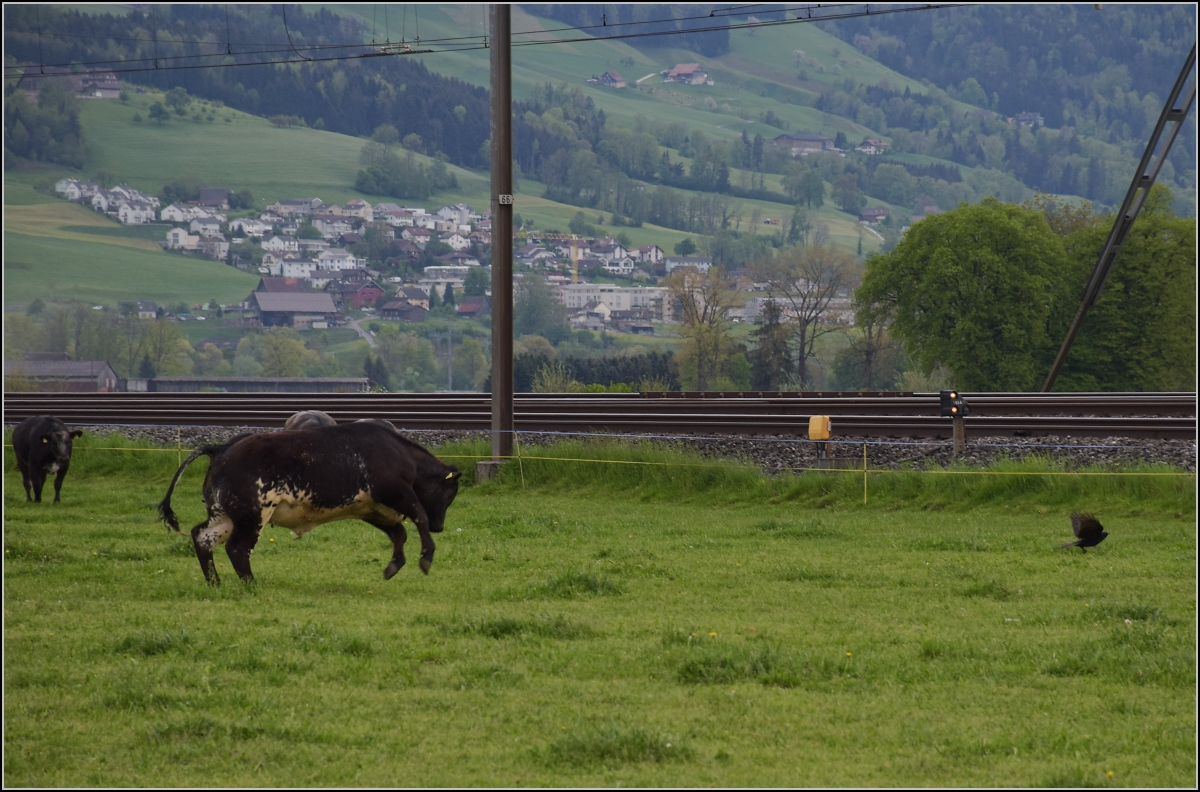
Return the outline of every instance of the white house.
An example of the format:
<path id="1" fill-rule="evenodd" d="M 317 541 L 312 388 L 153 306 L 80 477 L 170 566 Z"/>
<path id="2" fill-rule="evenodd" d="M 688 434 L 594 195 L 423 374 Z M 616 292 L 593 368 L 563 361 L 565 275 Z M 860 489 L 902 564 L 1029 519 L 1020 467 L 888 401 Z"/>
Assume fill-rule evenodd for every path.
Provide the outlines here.
<path id="1" fill-rule="evenodd" d="M 115 212 L 119 205 L 125 198 L 108 190 L 100 189 L 92 196 L 91 201 L 92 208 L 97 211 L 103 213 Z"/>
<path id="2" fill-rule="evenodd" d="M 655 263 L 663 260 L 665 254 L 663 250 L 657 245 L 652 244 L 639 247 L 635 251 L 631 251 L 629 255 L 637 261 Z"/>
<path id="3" fill-rule="evenodd" d="M 353 227 L 349 219 L 341 217 L 329 215 L 313 216 L 312 223 L 313 227 L 319 231 L 324 239 L 334 239 L 352 231 Z"/>
<path id="4" fill-rule="evenodd" d="M 466 275 L 472 268 L 468 266 L 452 265 L 436 265 L 423 268 L 424 276 L 418 280 L 418 286 L 428 294 L 436 289 L 439 297 L 443 296 L 446 285 L 451 285 L 457 290 L 462 290 Z"/>
<path id="5" fill-rule="evenodd" d="M 635 267 L 635 263 L 633 259 L 628 256 L 616 257 L 610 257 L 601 256 L 599 258 L 602 263 L 605 270 L 614 274 L 627 276 L 633 274 Z"/>
<path id="6" fill-rule="evenodd" d="M 220 234 L 214 235 L 205 235 L 200 238 L 199 249 L 205 255 L 211 258 L 219 260 L 225 260 L 229 252 L 229 244 L 224 235 Z"/>
<path id="7" fill-rule="evenodd" d="M 228 215 L 212 210 L 211 208 L 197 205 L 188 207 L 192 210 L 192 219 L 200 219 L 215 220 L 218 224 L 226 222 Z"/>
<path id="8" fill-rule="evenodd" d="M 285 259 L 280 262 L 280 276 L 286 278 L 290 277 L 295 278 L 311 278 L 314 273 L 318 271 L 318 266 L 316 262 L 310 260 L 298 259 Z"/>
<path id="9" fill-rule="evenodd" d="M 166 241 L 169 248 L 176 249 L 193 250 L 197 249 L 200 239 L 198 235 L 190 235 L 187 230 L 182 228 L 172 228 L 166 235 Z"/>
<path id="10" fill-rule="evenodd" d="M 184 223 L 189 222 L 194 216 L 194 210 L 189 207 L 171 204 L 161 210 L 160 215 L 160 219 L 165 222 Z"/>
<path id="11" fill-rule="evenodd" d="M 298 242 L 299 249 L 301 253 L 310 257 L 318 254 L 323 251 L 328 250 L 331 246 L 329 242 L 323 239 L 321 240 L 299 239 Z"/>
<path id="12" fill-rule="evenodd" d="M 189 225 L 189 230 L 202 236 L 209 235 L 215 235 L 220 233 L 220 221 L 213 217 L 197 217 L 192 219 Z"/>
<path id="13" fill-rule="evenodd" d="M 154 207 L 147 203 L 134 200 L 123 203 L 118 210 L 118 218 L 122 224 L 143 224 L 153 222 L 155 218 L 155 212 Z"/>
<path id="14" fill-rule="evenodd" d="M 231 220 L 229 227 L 231 231 L 239 231 L 246 236 L 253 236 L 262 237 L 272 232 L 273 226 L 260 220 L 247 218 Z"/>
<path id="15" fill-rule="evenodd" d="M 90 198 L 99 188 L 98 184 L 91 182 L 81 182 L 75 179 L 65 178 L 56 182 L 55 187 L 56 192 L 61 193 L 66 200 L 78 201 L 84 198 Z"/>
<path id="16" fill-rule="evenodd" d="M 267 207 L 268 210 L 283 217 L 302 216 L 309 216 L 319 209 L 323 204 L 319 198 L 307 198 L 303 199 L 281 200 Z"/>
<path id="17" fill-rule="evenodd" d="M 287 252 L 299 252 L 298 241 L 295 237 L 286 235 L 282 236 L 278 235 L 274 235 L 269 239 L 264 238 L 262 242 L 263 249 L 268 251 L 280 253 Z"/>
<path id="18" fill-rule="evenodd" d="M 409 229 L 405 228 L 401 233 L 401 238 L 409 240 L 419 245 L 423 248 L 433 237 L 432 231 L 422 228 L 415 228 Z"/>
<path id="19" fill-rule="evenodd" d="M 318 269 L 326 271 L 338 271 L 358 268 L 360 262 L 352 253 L 340 248 L 330 248 L 319 253 L 317 258 Z"/>
<path id="20" fill-rule="evenodd" d="M 598 257 L 610 258 L 619 258 L 627 256 L 629 252 L 621 243 L 609 238 L 598 240 L 590 248 L 591 255 Z"/>
<path id="21" fill-rule="evenodd" d="M 706 272 L 712 267 L 712 259 L 708 257 L 693 256 L 689 257 L 678 256 L 665 258 L 665 269 L 668 274 L 675 269 L 681 267 L 691 267 L 701 272 Z"/>
<path id="22" fill-rule="evenodd" d="M 441 237 L 440 241 L 448 245 L 456 251 L 460 252 L 471 246 L 471 242 L 466 237 L 456 232 Z"/>
<path id="23" fill-rule="evenodd" d="M 452 221 L 455 229 L 460 224 L 469 224 L 474 214 L 473 210 L 468 206 L 464 204 L 459 204 L 455 205 L 447 205 L 442 207 L 436 212 L 436 216 L 445 220 Z"/>
<path id="24" fill-rule="evenodd" d="M 374 210 L 368 203 L 360 199 L 352 199 L 348 201 L 343 209 L 343 214 L 346 216 L 356 217 L 368 222 L 374 222 Z"/>
<path id="25" fill-rule="evenodd" d="M 626 287 L 609 284 L 588 284 L 581 283 L 560 285 L 560 292 L 563 304 L 570 310 L 580 310 L 590 302 L 602 302 L 614 311 L 623 311 L 641 308 L 653 308 L 663 300 L 667 293 L 667 289 L 660 287 Z"/>
<path id="26" fill-rule="evenodd" d="M 394 227 L 411 227 L 415 224 L 412 212 L 396 209 L 394 210 L 386 210 L 382 212 L 376 211 L 375 216 Z"/>

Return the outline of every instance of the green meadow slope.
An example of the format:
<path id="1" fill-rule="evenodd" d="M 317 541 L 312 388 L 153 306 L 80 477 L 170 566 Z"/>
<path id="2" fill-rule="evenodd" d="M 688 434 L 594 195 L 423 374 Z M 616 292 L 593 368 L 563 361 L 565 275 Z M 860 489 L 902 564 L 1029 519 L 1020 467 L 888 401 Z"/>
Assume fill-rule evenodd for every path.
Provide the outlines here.
<path id="1" fill-rule="evenodd" d="M 360 194 L 353 188 L 363 139 L 319 130 L 275 127 L 262 118 L 202 102 L 202 120 L 172 117 L 166 124 L 135 123 L 162 94 L 134 94 L 129 102 L 95 101 L 86 103 L 81 117 L 93 159 L 84 173 L 51 167 L 5 170 L 5 280 L 8 306 L 35 298 L 110 302 L 114 297 L 196 302 L 243 295 L 254 276 L 159 251 L 156 244 L 167 228 L 128 230 L 89 212 L 41 195 L 61 176 L 90 177 L 103 173 L 151 194 L 173 179 L 191 175 L 210 185 L 253 192 L 257 209 L 277 200 L 311 195 L 336 204 L 359 196 L 375 203 L 389 196 Z M 893 72 L 811 24 L 735 31 L 728 54 L 710 59 L 683 48 L 638 49 L 621 41 L 591 41 L 539 46 L 515 46 L 513 52 L 514 96 L 520 101 L 545 82 L 580 86 L 615 126 L 680 124 L 711 139 L 734 140 L 744 133 L 770 139 L 782 131 L 759 120 L 770 111 L 792 131 L 855 138 L 883 135 L 852 120 L 823 113 L 809 105 L 821 89 L 850 80 L 871 85 L 886 80 L 897 88 L 922 93 L 928 89 Z M 486 34 L 486 6 L 426 5 L 393 18 L 386 28 L 373 6 L 346 4 L 329 8 L 361 18 L 377 38 L 430 40 Z M 519 179 L 516 211 L 540 229 L 564 229 L 581 208 L 544 199 L 544 185 L 531 179 Z M 834 244 L 866 255 L 879 249 L 883 241 L 829 202 L 810 216 L 825 223 Z M 417 55 L 431 71 L 487 86 L 488 50 Z M 464 202 L 481 209 L 488 205 L 488 174 L 450 166 L 459 187 L 429 197 L 426 206 Z M 752 215 L 779 220 L 791 214 L 790 204 L 735 198 L 741 210 L 736 229 L 775 234 L 779 226 L 749 223 Z M 716 83 L 713 87 L 664 85 L 658 73 L 680 61 L 705 63 Z M 636 245 L 655 243 L 668 250 L 691 233 L 647 225 L 620 229 Z M 513 6 L 513 30 L 519 34 L 562 26 Z M 609 69 L 622 73 L 633 88 L 613 91 L 585 81 Z M 797 82 L 796 50 L 804 51 L 806 80 Z M 780 176 L 768 175 L 765 186 L 781 192 Z M 735 168 L 730 181 L 739 185 L 748 175 Z M 902 209 L 871 198 L 870 205 Z M 591 223 L 602 213 L 584 210 Z M 957 166 L 968 181 L 973 169 Z"/>

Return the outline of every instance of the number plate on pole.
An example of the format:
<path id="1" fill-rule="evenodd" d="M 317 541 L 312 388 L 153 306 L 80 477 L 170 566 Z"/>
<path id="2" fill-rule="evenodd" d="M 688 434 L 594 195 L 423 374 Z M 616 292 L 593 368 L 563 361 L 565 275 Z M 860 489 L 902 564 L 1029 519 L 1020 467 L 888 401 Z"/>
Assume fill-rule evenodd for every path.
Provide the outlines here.
<path id="1" fill-rule="evenodd" d="M 513 195 L 509 194 L 502 194 L 498 196 L 500 205 L 510 205 L 514 203 L 513 199 Z"/>

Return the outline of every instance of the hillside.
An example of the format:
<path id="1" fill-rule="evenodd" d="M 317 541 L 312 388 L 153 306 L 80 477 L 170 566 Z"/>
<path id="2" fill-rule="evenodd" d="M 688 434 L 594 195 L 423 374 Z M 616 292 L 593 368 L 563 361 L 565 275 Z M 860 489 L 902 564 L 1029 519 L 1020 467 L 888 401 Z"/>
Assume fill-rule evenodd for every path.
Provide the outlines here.
<path id="1" fill-rule="evenodd" d="M 578 88 L 604 115 L 610 129 L 643 129 L 658 138 L 661 152 L 684 158 L 689 156 L 663 127 L 674 126 L 730 148 L 720 152 L 736 187 L 747 165 L 737 160 L 736 141 L 743 133 L 769 140 L 783 131 L 838 137 L 852 146 L 867 136 L 891 142 L 893 152 L 927 156 L 962 172 L 969 191 L 947 191 L 935 183 L 920 191 L 944 208 L 990 195 L 1028 194 L 1032 188 L 1113 205 L 1123 194 L 1139 150 L 1141 124 L 1114 118 L 1102 135 L 1093 121 L 1089 129 L 1020 131 L 1004 121 L 968 82 L 944 85 L 905 77 L 831 34 L 849 37 L 853 20 L 727 31 L 720 48 L 703 37 L 687 36 L 529 46 L 541 29 L 564 30 L 563 22 L 531 15 L 534 10 L 574 22 L 591 21 L 599 6 L 514 6 L 514 97 L 528 103 L 547 82 Z M 381 122 L 394 123 L 403 135 L 418 134 L 427 148 L 443 152 L 452 163 L 478 169 L 486 133 L 487 49 L 456 51 L 444 41 L 486 34 L 486 6 L 425 6 L 387 15 L 367 5 L 326 5 L 292 17 L 290 31 L 297 42 L 318 43 L 322 36 L 378 42 L 420 39 L 436 52 L 424 55 L 260 69 L 207 69 L 143 73 L 149 85 L 182 85 L 191 92 L 255 114 L 292 113 L 316 127 L 366 136 Z M 957 9 L 870 18 L 869 36 L 857 35 L 852 42 L 883 59 L 889 57 L 887 31 L 910 20 L 936 20 L 937 31 L 955 30 L 963 24 Z M 155 18 L 165 28 L 220 40 L 230 24 L 226 16 L 203 7 L 169 7 L 169 16 Z M 657 73 L 680 62 L 702 62 L 714 81 L 714 86 L 663 85 Z M 278 13 L 235 9 L 247 35 L 275 36 L 281 27 Z M 1180 195 L 1194 184 L 1194 159 L 1191 169 L 1169 166 L 1161 178 Z M 636 88 L 613 90 L 584 82 L 607 70 L 620 70 Z M 609 12 L 650 18 L 675 13 L 670 6 L 616 6 Z M 8 37 L 9 50 L 31 57 L 36 38 L 29 32 Z M 92 54 L 83 44 L 54 40 L 58 55 L 85 60 Z M 858 184 L 868 198 L 896 201 L 861 171 Z M 1121 102 L 1138 101 L 1140 114 L 1159 101 L 1139 85 Z M 119 24 L 137 24 L 141 11 L 130 11 L 127 18 L 100 16 L 101 24 L 115 34 Z M 625 170 L 625 175 L 651 183 L 671 183 L 660 174 Z M 1137 63 L 1141 75 L 1149 62 L 1160 70 L 1165 58 L 1156 52 Z M 537 165 L 523 168 L 525 177 L 548 181 Z M 920 71 L 911 47 L 900 67 Z M 777 162 L 757 167 L 766 176 L 782 173 Z M 1061 46 L 1064 56 L 1077 59 L 1074 40 Z M 592 200 L 587 208 L 628 211 Z M 516 120 L 520 136 L 529 131 L 520 112 Z M 1062 72 L 1074 85 L 1091 78 Z M 54 25 L 85 24 L 68 15 Z M 621 170 L 616 164 L 600 162 L 602 170 Z M 600 137 L 577 140 L 594 148 Z M 1103 109 L 1111 117 L 1115 107 L 1110 100 Z M 141 43 L 131 55 L 147 56 Z"/>
<path id="2" fill-rule="evenodd" d="M 224 107 L 204 106 L 214 120 L 173 119 L 163 125 L 132 121 L 163 96 L 153 91 L 122 101 L 84 102 L 80 118 L 92 157 L 87 175 L 106 174 L 145 192 L 157 195 L 167 181 L 189 176 L 236 191 L 250 190 L 260 210 L 277 200 L 312 195 L 332 204 L 359 197 L 375 203 L 390 197 L 359 193 L 353 187 L 363 140 L 342 134 L 304 128 L 279 128 L 258 117 Z M 57 179 L 79 173 L 67 168 L 39 166 L 5 171 L 5 209 L 6 304 L 23 303 L 35 298 L 115 304 L 119 299 L 146 299 L 161 302 L 240 302 L 254 282 L 253 276 L 217 264 L 163 253 L 156 243 L 166 234 L 166 226 L 132 229 L 48 194 Z M 543 198 L 544 184 L 523 178 L 518 187 L 517 211 L 540 229 L 565 229 L 579 208 Z M 425 204 L 431 207 L 461 202 L 482 208 L 488 204 L 487 174 L 448 165 L 459 184 L 458 190 L 435 193 Z M 657 244 L 667 249 L 691 234 L 647 224 L 610 230 L 627 234 L 634 245 Z M 857 243 L 856 225 L 847 215 L 827 206 L 815 215 L 829 224 L 831 238 L 847 248 Z M 744 221 L 755 211 L 777 219 L 791 208 L 763 201 L 744 201 Z M 870 235 L 864 238 L 864 250 L 878 249 L 879 241 Z M 65 275 L 64 262 L 88 262 Z M 189 267 L 186 279 L 173 277 L 181 265 Z M 415 155 L 417 162 L 431 163 L 430 157 Z M 128 275 L 112 275 L 132 265 Z"/>

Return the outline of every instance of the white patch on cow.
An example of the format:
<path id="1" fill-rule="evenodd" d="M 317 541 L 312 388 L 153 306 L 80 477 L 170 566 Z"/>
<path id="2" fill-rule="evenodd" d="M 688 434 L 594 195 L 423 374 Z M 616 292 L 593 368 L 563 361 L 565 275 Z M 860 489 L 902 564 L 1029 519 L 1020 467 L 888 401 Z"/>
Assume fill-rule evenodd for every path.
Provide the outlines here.
<path id="1" fill-rule="evenodd" d="M 287 487 L 278 487 L 259 492 L 259 503 L 263 524 L 269 523 L 290 529 L 298 537 L 317 526 L 330 522 L 349 519 L 361 519 L 380 512 L 386 507 L 379 507 L 371 499 L 368 491 L 362 490 L 343 503 L 333 507 L 318 507 L 312 504 L 313 493 L 308 490 L 297 490 Z M 385 509 L 393 514 L 392 509 Z"/>
<path id="2" fill-rule="evenodd" d="M 196 535 L 195 539 L 196 545 L 211 551 L 216 545 L 225 543 L 231 534 L 233 526 L 231 521 L 226 517 L 221 516 L 210 520 L 209 524 Z"/>

